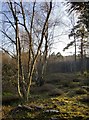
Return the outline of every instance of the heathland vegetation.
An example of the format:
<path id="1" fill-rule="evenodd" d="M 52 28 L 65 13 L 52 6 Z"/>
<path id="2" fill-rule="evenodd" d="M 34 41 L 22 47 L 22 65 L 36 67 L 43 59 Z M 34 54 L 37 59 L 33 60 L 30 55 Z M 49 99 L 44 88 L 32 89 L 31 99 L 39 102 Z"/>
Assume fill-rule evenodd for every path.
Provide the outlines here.
<path id="1" fill-rule="evenodd" d="M 0 57 L 2 53 L 2 111 L 0 111 L 0 116 L 2 112 L 2 120 L 27 120 L 25 119 L 34 120 L 89 120 L 89 49 L 89 2 L 72 2 L 69 0 L 63 3 L 59 3 L 59 5 L 51 0 L 48 2 L 37 2 L 35 1 L 31 2 L 15 1 L 10 0 L 2 4 L 2 10 L 0 11 L 0 15 L 2 15 L 2 19 L 0 23 L 2 24 L 0 31 L 3 35 L 2 36 L 2 45 L 0 45 Z M 63 50 L 66 50 L 73 46 L 75 50 L 74 55 L 68 56 L 64 56 L 59 52 L 56 55 L 54 52 L 50 54 L 50 51 L 52 47 L 53 43 L 55 43 L 55 37 L 54 35 L 60 27 L 68 27 L 67 20 L 66 24 L 62 21 L 60 11 L 58 15 L 58 10 L 61 10 L 63 6 L 66 6 L 66 13 L 70 19 L 72 26 L 71 31 L 69 27 L 68 36 L 71 42 L 67 44 Z M 60 43 L 59 45 L 59 50 L 60 52 Z M 55 14 L 57 10 L 57 15 Z M 77 17 L 75 20 L 75 16 Z M 0 63 L 1 66 L 1 60 Z"/>

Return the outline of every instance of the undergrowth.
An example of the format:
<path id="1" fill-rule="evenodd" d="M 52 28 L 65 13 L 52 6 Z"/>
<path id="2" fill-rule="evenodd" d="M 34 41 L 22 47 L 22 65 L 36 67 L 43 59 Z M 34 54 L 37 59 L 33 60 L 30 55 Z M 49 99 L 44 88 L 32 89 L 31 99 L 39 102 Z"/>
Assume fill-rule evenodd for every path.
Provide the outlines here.
<path id="1" fill-rule="evenodd" d="M 43 109 L 39 110 L 34 110 L 29 112 L 29 111 L 20 110 L 15 113 L 14 112 L 14 117 L 10 111 L 17 107 L 18 104 L 21 104 L 20 100 L 17 105 L 16 103 L 15 105 L 15 100 L 10 106 L 10 104 L 6 106 L 7 105 L 3 105 L 3 116 L 2 120 L 8 120 L 9 117 L 9 120 L 24 120 L 28 119 L 33 120 L 70 120 L 88 120 L 89 118 L 89 102 L 88 85 L 87 83 L 89 82 L 87 78 L 83 77 L 73 74 L 54 74 L 45 77 L 45 83 L 44 85 L 40 87 L 36 86 L 33 86 L 31 91 L 32 91 L 29 101 L 24 103 L 23 104 L 30 107 L 33 106 L 39 106 Z M 49 113 L 45 112 L 48 110 L 55 110 L 59 111 L 58 113 L 52 112 L 54 113 L 48 112 Z M 6 94 L 5 95 L 6 97 Z"/>

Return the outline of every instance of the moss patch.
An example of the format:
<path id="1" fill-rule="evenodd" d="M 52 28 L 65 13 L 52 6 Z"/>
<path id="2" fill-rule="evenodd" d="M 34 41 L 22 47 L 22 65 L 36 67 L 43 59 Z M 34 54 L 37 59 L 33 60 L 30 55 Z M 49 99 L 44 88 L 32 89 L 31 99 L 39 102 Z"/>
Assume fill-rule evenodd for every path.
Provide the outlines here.
<path id="1" fill-rule="evenodd" d="M 14 102 L 12 99 L 13 105 L 5 106 L 3 106 L 3 120 L 5 120 L 9 118 L 9 120 L 24 120 L 28 119 L 33 120 L 50 120 L 54 119 L 63 120 L 88 120 L 89 118 L 89 105 L 88 88 L 85 87 L 88 86 L 88 79 L 84 78 L 84 76 L 78 76 L 74 74 L 50 74 L 52 75 L 45 76 L 45 83 L 43 86 L 39 87 L 35 85 L 34 84 L 31 88 L 31 95 L 28 102 L 22 104 L 33 108 L 33 110 L 31 111 L 17 110 L 19 111 L 15 112 L 14 117 L 11 111 L 15 108 L 16 108 L 19 103 L 20 105 L 21 103 L 20 101 L 18 104 L 14 104 Z M 48 113 L 44 112 L 47 110 L 57 110 L 60 111 L 56 114 L 57 113 Z M 40 110 L 34 109 L 34 106 L 39 106 L 43 108 Z M 78 81 L 73 81 L 73 79 L 78 79 Z"/>

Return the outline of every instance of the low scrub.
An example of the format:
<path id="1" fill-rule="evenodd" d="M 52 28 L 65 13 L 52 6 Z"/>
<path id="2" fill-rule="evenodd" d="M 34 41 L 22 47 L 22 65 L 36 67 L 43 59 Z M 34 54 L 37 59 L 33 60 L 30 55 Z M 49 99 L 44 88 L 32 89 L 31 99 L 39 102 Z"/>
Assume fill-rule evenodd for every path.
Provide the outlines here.
<path id="1" fill-rule="evenodd" d="M 82 80 L 78 79 L 73 79 L 73 82 L 80 82 Z"/>
<path id="2" fill-rule="evenodd" d="M 7 105 L 19 102 L 20 100 L 19 96 L 12 95 L 10 96 L 3 96 L 2 99 L 2 103 L 3 105 Z"/>
<path id="3" fill-rule="evenodd" d="M 79 95 L 83 94 L 87 94 L 87 91 L 84 89 L 78 88 L 80 89 L 78 89 L 74 92 L 77 94 L 81 94 Z"/>
<path id="4" fill-rule="evenodd" d="M 64 92 L 62 90 L 55 88 L 57 89 L 51 90 L 51 93 L 50 91 L 49 96 L 50 96 L 54 97 L 62 95 Z"/>
<path id="5" fill-rule="evenodd" d="M 31 93 L 37 94 L 35 93 L 41 94 L 39 93 L 49 92 L 54 89 L 55 89 L 55 86 L 51 84 L 45 84 L 39 87 L 37 86 L 33 86 L 31 89 Z"/>
<path id="6" fill-rule="evenodd" d="M 84 103 L 89 104 L 89 95 L 85 96 L 81 98 L 80 97 L 80 101 Z"/>

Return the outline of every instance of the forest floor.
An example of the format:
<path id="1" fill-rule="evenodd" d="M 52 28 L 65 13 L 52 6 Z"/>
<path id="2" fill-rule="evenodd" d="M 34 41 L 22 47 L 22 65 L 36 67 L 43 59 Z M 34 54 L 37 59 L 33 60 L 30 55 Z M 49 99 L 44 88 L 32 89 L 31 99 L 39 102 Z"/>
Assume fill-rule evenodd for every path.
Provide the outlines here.
<path id="1" fill-rule="evenodd" d="M 29 102 L 22 103 L 21 101 L 14 101 L 12 100 L 5 104 L 5 102 L 2 106 L 2 120 L 89 120 L 89 77 L 81 76 L 82 75 L 59 73 L 55 73 L 57 74 L 52 74 L 45 76 L 45 81 L 44 85 L 40 86 L 33 84 L 31 88 L 31 93 L 30 97 Z M 12 99 L 13 97 L 15 95 L 12 95 Z M 8 98 L 7 95 L 6 98 Z M 9 94 L 8 95 L 9 97 Z"/>

